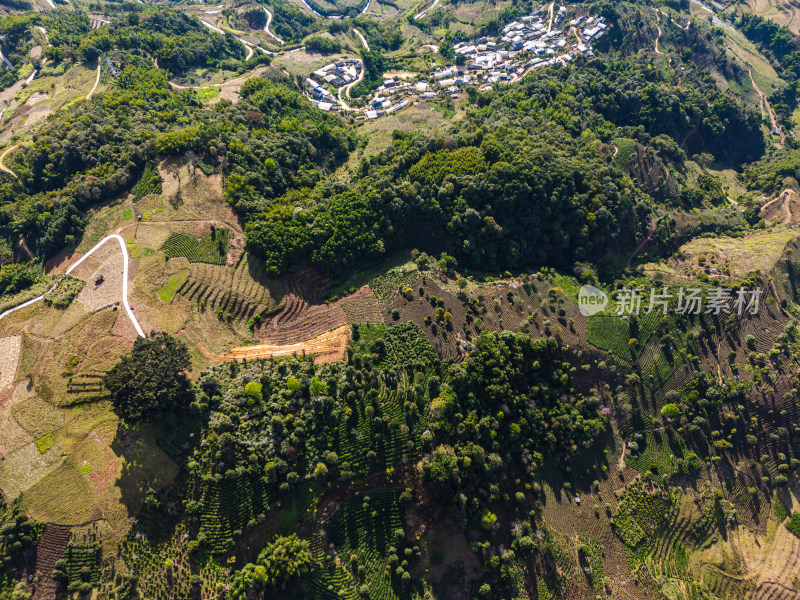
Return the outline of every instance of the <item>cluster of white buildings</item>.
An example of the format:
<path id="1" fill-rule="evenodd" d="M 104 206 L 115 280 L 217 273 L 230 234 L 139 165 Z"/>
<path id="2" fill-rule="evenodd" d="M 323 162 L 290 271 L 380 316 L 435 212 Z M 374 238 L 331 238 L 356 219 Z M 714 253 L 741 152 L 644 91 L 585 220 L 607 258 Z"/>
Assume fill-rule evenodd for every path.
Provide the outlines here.
<path id="1" fill-rule="evenodd" d="M 567 64 L 579 55 L 594 56 L 590 44 L 604 35 L 609 25 L 603 17 L 578 16 L 566 23 L 567 9 L 562 5 L 551 16 L 545 5 L 531 14 L 506 25 L 497 37 L 484 36 L 470 41 L 459 42 L 453 47 L 458 58 L 455 65 L 441 67 L 426 75 L 420 74 L 413 80 L 396 81 L 388 78 L 375 91 L 366 109 L 361 109 L 355 119 L 374 119 L 391 114 L 408 106 L 416 99 L 432 99 L 446 94 L 455 97 L 464 85 L 476 85 L 483 91 L 495 84 L 512 83 L 520 79 L 531 70 L 557 64 Z M 314 72 L 306 81 L 314 105 L 325 111 L 349 110 L 348 106 L 342 102 L 331 92 L 330 88 L 340 89 L 357 81 L 363 67 L 359 59 L 347 59 L 326 66 Z"/>
<path id="2" fill-rule="evenodd" d="M 566 64 L 580 54 L 593 55 L 590 42 L 603 36 L 608 25 L 603 17 L 578 17 L 569 22 L 569 27 L 561 28 L 566 16 L 566 7 L 561 5 L 551 24 L 543 6 L 532 14 L 506 25 L 498 37 L 482 37 L 472 41 L 459 43 L 455 47 L 456 54 L 465 58 L 458 62 L 465 62 L 467 71 L 474 75 L 475 81 L 466 81 L 462 72 L 461 83 L 458 76 L 449 77 L 454 67 L 447 68 L 441 86 L 448 88 L 465 83 L 480 83 L 485 90 L 493 84 L 516 81 L 529 70 L 559 63 Z M 578 42 L 570 44 L 569 39 L 573 34 Z"/>
<path id="3" fill-rule="evenodd" d="M 339 111 L 339 101 L 327 86 L 338 89 L 354 83 L 360 78 L 363 67 L 361 60 L 357 59 L 344 59 L 325 66 L 313 72 L 310 77 L 305 80 L 311 99 L 312 104 L 325 111 Z"/>

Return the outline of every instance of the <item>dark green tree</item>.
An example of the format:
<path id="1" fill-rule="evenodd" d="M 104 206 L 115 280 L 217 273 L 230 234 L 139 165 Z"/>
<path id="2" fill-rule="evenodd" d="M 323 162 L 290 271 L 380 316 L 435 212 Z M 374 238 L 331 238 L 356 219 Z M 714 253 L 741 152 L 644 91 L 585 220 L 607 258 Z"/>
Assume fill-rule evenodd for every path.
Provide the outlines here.
<path id="1" fill-rule="evenodd" d="M 266 589 L 285 589 L 288 584 L 308 574 L 315 564 L 308 541 L 298 538 L 296 534 L 288 536 L 279 536 L 269 544 L 260 554 L 256 563 L 249 563 L 240 571 L 234 575 L 230 595 L 234 600 L 255 597 Z"/>
<path id="2" fill-rule="evenodd" d="M 163 332 L 159 333 L 152 332 L 148 337 L 137 339 L 131 352 L 109 371 L 103 379 L 104 384 L 111 394 L 115 411 L 124 421 L 132 422 L 150 418 L 157 414 L 187 406 L 191 399 L 191 393 L 186 372 L 191 370 L 190 357 L 187 347 L 180 341 Z"/>

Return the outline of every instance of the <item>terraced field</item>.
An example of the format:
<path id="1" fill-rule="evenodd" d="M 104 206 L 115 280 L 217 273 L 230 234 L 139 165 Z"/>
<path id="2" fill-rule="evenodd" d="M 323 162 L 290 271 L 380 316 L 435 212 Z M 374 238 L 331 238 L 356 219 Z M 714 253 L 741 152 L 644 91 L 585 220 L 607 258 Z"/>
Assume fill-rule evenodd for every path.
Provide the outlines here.
<path id="1" fill-rule="evenodd" d="M 170 258 L 185 257 L 192 263 L 204 263 L 222 265 L 226 264 L 226 256 L 228 233 L 227 229 L 221 229 L 200 239 L 185 234 L 172 232 L 160 249 Z"/>
<path id="2" fill-rule="evenodd" d="M 191 263 L 188 277 L 179 289 L 177 293 L 194 304 L 199 306 L 200 310 L 219 310 L 230 315 L 230 320 L 248 320 L 255 315 L 275 311 L 282 299 L 282 293 L 278 285 L 264 276 L 263 262 L 246 253 L 235 269 L 221 265 L 215 265 L 203 263 Z"/>
<path id="3" fill-rule="evenodd" d="M 47 524 L 36 549 L 34 565 L 32 572 L 38 578 L 35 591 L 32 600 L 47 600 L 56 596 L 58 584 L 52 577 L 53 569 L 56 562 L 64 556 L 70 537 L 71 528 L 63 525 Z"/>
<path id="4" fill-rule="evenodd" d="M 371 288 L 365 286 L 353 294 L 339 301 L 339 305 L 346 315 L 348 322 L 357 324 L 364 323 L 382 323 L 384 319 L 382 314 L 381 307 Z"/>
<path id="5" fill-rule="evenodd" d="M 400 546 L 404 540 L 404 535 L 398 537 L 396 533 L 403 533 L 403 514 L 398 502 L 399 490 L 386 490 L 371 493 L 360 498 L 355 498 L 345 503 L 333 516 L 326 527 L 326 533 L 339 555 L 343 557 L 355 556 L 357 560 L 350 562 L 350 567 L 357 572 L 359 564 L 364 567 L 363 576 L 353 575 L 353 583 L 366 584 L 369 589 L 369 597 L 384 600 L 393 599 L 404 596 L 398 593 L 399 587 L 390 574 L 388 558 L 396 548 Z"/>
<path id="6" fill-rule="evenodd" d="M 796 34 L 800 34 L 800 4 L 795 0 L 747 0 L 744 4 L 751 11 L 763 17 L 771 19 L 778 23 L 787 27 Z"/>
<path id="7" fill-rule="evenodd" d="M 347 323 L 346 314 L 338 304 L 324 304 L 322 298 L 323 292 L 330 288 L 330 279 L 310 267 L 305 267 L 284 278 L 284 286 L 286 293 L 286 303 L 281 310 L 267 317 L 262 324 L 255 332 L 254 337 L 258 340 L 277 345 L 283 345 L 303 342 Z"/>

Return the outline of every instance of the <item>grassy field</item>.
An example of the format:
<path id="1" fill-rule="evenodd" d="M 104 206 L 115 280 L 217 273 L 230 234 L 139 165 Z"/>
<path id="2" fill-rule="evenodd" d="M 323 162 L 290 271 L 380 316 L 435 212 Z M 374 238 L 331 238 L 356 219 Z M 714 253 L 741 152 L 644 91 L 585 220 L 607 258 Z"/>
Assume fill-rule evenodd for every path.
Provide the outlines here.
<path id="1" fill-rule="evenodd" d="M 363 150 L 363 156 L 372 156 L 381 152 L 391 145 L 393 131 L 397 130 L 405 132 L 427 132 L 432 134 L 445 135 L 450 129 L 454 123 L 463 118 L 464 113 L 459 110 L 453 116 L 448 118 L 440 112 L 433 109 L 433 105 L 423 102 L 422 102 L 399 113 L 371 121 L 364 121 L 359 127 L 359 133 L 367 139 L 367 143 Z M 354 164 L 361 158 L 354 154 L 350 163 Z"/>
<path id="2" fill-rule="evenodd" d="M 25 493 L 24 499 L 26 507 L 30 514 L 43 521 L 67 525 L 79 525 L 100 517 L 100 512 L 89 485 L 85 478 L 80 472 L 80 467 L 67 460 L 59 467 L 44 477 Z"/>
<path id="3" fill-rule="evenodd" d="M 159 298 L 164 302 L 169 302 L 177 291 L 183 284 L 186 280 L 189 274 L 189 269 L 181 269 L 178 273 L 171 275 L 167 283 L 157 291 Z"/>
<path id="4" fill-rule="evenodd" d="M 306 78 L 312 72 L 326 65 L 349 56 L 346 54 L 333 54 L 324 56 L 319 54 L 308 53 L 302 50 L 299 50 L 286 53 L 276 57 L 272 64 L 275 68 L 285 69 L 293 77 L 299 75 Z"/>
<path id="5" fill-rule="evenodd" d="M 798 237 L 797 231 L 785 226 L 776 226 L 750 234 L 741 238 L 735 237 L 697 238 L 680 247 L 680 254 L 686 258 L 668 263 L 680 274 L 687 276 L 703 271 L 698 261 L 703 256 L 709 261 L 713 257 L 714 266 L 721 271 L 727 267 L 732 277 L 742 277 L 753 271 L 768 272 L 780 258 L 787 243 Z"/>

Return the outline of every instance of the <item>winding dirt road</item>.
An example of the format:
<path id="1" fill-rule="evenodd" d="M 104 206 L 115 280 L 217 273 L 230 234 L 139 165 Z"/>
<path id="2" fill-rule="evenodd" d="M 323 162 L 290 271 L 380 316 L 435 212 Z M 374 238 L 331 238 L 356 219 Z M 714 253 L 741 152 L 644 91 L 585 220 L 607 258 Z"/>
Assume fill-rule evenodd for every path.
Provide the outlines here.
<path id="1" fill-rule="evenodd" d="M 758 87 L 753 78 L 752 74 L 752 70 L 748 67 L 748 73 L 753 87 L 760 99 L 762 115 L 763 115 L 764 107 L 766 106 L 770 119 L 773 130 L 777 129 L 781 140 L 781 144 L 785 146 L 786 140 L 785 135 L 769 102 L 765 93 Z"/>
<path id="2" fill-rule="evenodd" d="M 662 31 L 660 25 L 658 25 L 657 28 L 657 36 L 655 40 L 654 47 L 655 53 L 659 55 L 664 55 L 664 53 L 659 50 L 659 42 L 662 35 Z"/>
<path id="3" fill-rule="evenodd" d="M 662 36 L 662 30 L 660 24 L 660 20 L 659 11 L 657 10 L 655 14 L 658 22 L 657 29 L 658 34 L 655 40 L 654 48 L 656 55 L 668 56 L 668 63 L 671 68 L 672 65 L 672 58 L 664 52 L 660 51 L 659 45 L 660 39 Z"/>
<path id="4" fill-rule="evenodd" d="M 98 57 L 98 64 L 97 68 L 96 79 L 93 87 L 86 97 L 87 100 L 90 99 L 95 92 L 98 86 L 100 81 L 101 67 L 101 61 Z"/>
<path id="5" fill-rule="evenodd" d="M 222 35 L 225 35 L 225 32 L 221 29 L 213 25 L 202 19 L 200 19 L 200 22 L 208 28 Z"/>
<path id="6" fill-rule="evenodd" d="M 124 240 L 119 234 L 110 234 L 104 238 L 99 242 L 83 256 L 65 271 L 68 275 L 81 264 L 90 256 L 107 242 L 113 239 L 119 242 L 123 257 L 122 297 L 122 301 L 126 311 L 139 336 L 146 337 L 130 306 L 128 299 L 129 254 Z M 44 294 L 5 311 L 0 316 L 1 319 L 17 311 L 27 307 L 43 299 L 45 295 Z"/>
<path id="7" fill-rule="evenodd" d="M 0 171 L 8 173 L 18 179 L 18 175 L 3 163 L 7 155 L 14 150 L 20 146 L 18 144 L 14 144 L 5 149 L 0 156 Z"/>
<path id="8" fill-rule="evenodd" d="M 365 38 L 361 32 L 357 29 L 353 28 L 354 33 L 359 37 L 366 51 L 369 52 L 370 50 L 369 46 Z M 362 71 L 363 73 L 363 68 Z"/>
<path id="9" fill-rule="evenodd" d="M 242 38 L 234 36 L 240 42 L 245 46 L 248 52 L 245 60 L 249 60 L 254 53 L 254 48 L 260 50 L 263 54 L 274 55 L 274 53 L 259 46 L 256 46 Z M 224 36 L 227 35 L 225 31 L 200 18 L 200 22 L 209 29 Z"/>
<path id="10" fill-rule="evenodd" d="M 775 204 L 782 204 L 784 216 L 781 224 L 788 225 L 792 223 L 793 217 L 790 206 L 791 201 L 791 197 L 794 192 L 792 189 L 788 188 L 782 191 L 776 198 L 766 203 L 761 207 L 760 214 L 765 218 L 767 218 L 767 214 L 770 208 Z"/>
<path id="11" fill-rule="evenodd" d="M 631 262 L 636 255 L 643 250 L 646 245 L 651 241 L 652 237 L 655 232 L 657 228 L 657 224 L 660 218 L 661 217 L 657 218 L 651 215 L 650 222 L 647 235 L 628 258 L 627 265 L 626 267 L 629 271 Z"/>
<path id="12" fill-rule="evenodd" d="M 179 90 L 194 89 L 196 90 L 207 89 L 215 87 L 221 87 L 227 85 L 236 85 L 240 83 L 244 83 L 245 80 L 255 75 L 255 73 L 261 69 L 265 68 L 261 66 L 258 66 L 246 74 L 218 83 L 216 83 L 200 86 L 183 86 L 170 81 L 168 83 L 172 89 Z"/>
<path id="13" fill-rule="evenodd" d="M 262 7 L 265 12 L 267 19 L 264 29 L 265 33 L 269 36 L 275 39 L 281 46 L 286 42 L 269 30 L 269 27 L 271 23 L 273 16 L 272 12 L 267 9 L 266 7 Z"/>

